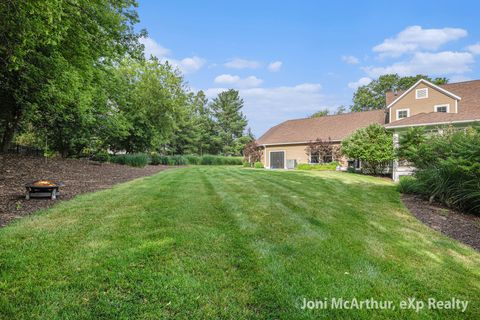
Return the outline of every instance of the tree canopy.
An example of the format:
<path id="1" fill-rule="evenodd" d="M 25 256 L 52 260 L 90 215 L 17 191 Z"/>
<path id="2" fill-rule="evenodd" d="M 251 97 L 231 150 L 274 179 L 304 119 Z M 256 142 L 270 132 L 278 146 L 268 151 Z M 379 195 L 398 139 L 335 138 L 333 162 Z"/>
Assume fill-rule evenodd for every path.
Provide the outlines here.
<path id="1" fill-rule="evenodd" d="M 34 1 L 20 0 L 0 2 L 0 32 L 2 39 L 0 47 L 0 151 L 6 151 L 11 141 L 27 144 L 60 153 L 64 156 L 79 156 L 98 152 L 126 150 L 127 152 L 156 151 L 167 153 L 213 153 L 240 154 L 243 147 L 251 138 L 246 129 L 247 121 L 242 112 L 243 102 L 237 91 L 231 90 L 221 94 L 210 103 L 203 92 L 193 93 L 187 86 L 181 73 L 167 62 L 162 62 L 153 57 L 145 59 L 139 39 L 146 35 L 146 31 L 136 31 L 134 27 L 139 20 L 136 10 L 137 4 L 135 0 L 44 0 Z"/>

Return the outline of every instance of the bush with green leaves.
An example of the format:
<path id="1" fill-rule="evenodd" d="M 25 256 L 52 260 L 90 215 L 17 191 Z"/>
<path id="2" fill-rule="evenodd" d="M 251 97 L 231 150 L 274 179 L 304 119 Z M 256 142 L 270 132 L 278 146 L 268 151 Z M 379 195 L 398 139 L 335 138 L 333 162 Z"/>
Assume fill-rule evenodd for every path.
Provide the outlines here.
<path id="1" fill-rule="evenodd" d="M 132 166 L 135 167 L 142 167 L 146 166 L 149 162 L 149 158 L 147 154 L 141 153 L 138 153 L 134 154 L 126 154 L 116 155 L 111 157 L 111 162 L 119 164 Z"/>
<path id="2" fill-rule="evenodd" d="M 150 154 L 150 164 L 153 165 L 158 165 L 162 164 L 161 162 L 161 158 L 159 154 L 155 152 L 154 152 Z"/>
<path id="3" fill-rule="evenodd" d="M 296 169 L 299 170 L 313 170 L 328 171 L 332 171 L 336 170 L 336 169 L 339 164 L 338 162 L 329 162 L 331 163 L 315 164 L 301 164 L 297 165 Z"/>
<path id="4" fill-rule="evenodd" d="M 430 201 L 437 200 L 447 205 L 467 212 L 480 213 L 480 127 L 470 128 L 463 130 L 456 130 L 452 127 L 444 129 L 441 133 L 427 135 L 423 133 L 420 141 L 417 133 L 412 128 L 400 141 L 399 154 L 403 155 L 404 159 L 411 162 L 416 168 L 414 180 L 402 178 L 399 189 L 406 193 L 417 193 L 428 197 Z"/>
<path id="5" fill-rule="evenodd" d="M 200 164 L 200 162 L 201 158 L 199 156 L 195 155 L 186 155 L 185 157 L 188 163 L 188 164 L 192 165 L 196 165 Z"/>
<path id="6" fill-rule="evenodd" d="M 393 144 L 392 134 L 387 131 L 384 127 L 378 124 L 372 124 L 365 128 L 360 128 L 347 138 L 342 141 L 341 149 L 341 153 L 352 159 L 358 159 L 362 160 L 362 170 L 366 173 L 376 175 L 382 174 L 391 161 L 395 159 L 395 150 Z"/>
<path id="7" fill-rule="evenodd" d="M 107 151 L 98 151 L 91 156 L 91 160 L 93 160 L 101 163 L 106 162 L 107 162 L 110 160 L 110 156 Z"/>
<path id="8" fill-rule="evenodd" d="M 254 168 L 264 168 L 263 163 L 259 162 L 255 162 L 254 164 Z"/>

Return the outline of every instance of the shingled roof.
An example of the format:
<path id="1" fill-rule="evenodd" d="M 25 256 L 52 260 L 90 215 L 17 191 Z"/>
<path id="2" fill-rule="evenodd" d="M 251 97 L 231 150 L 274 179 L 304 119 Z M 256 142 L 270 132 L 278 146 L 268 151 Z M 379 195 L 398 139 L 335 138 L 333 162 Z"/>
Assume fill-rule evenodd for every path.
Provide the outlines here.
<path id="1" fill-rule="evenodd" d="M 389 128 L 426 125 L 431 124 L 446 124 L 460 122 L 480 121 L 480 80 L 472 80 L 474 81 L 469 81 L 440 85 L 440 87 L 462 98 L 458 103 L 458 113 L 437 113 L 439 112 L 422 113 L 387 124 L 385 127 Z M 395 98 L 399 96 L 404 92 L 400 92 L 395 96 L 391 93 L 387 93 L 387 105 L 391 103 Z"/>
<path id="2" fill-rule="evenodd" d="M 347 113 L 338 115 L 333 115 L 314 118 L 310 118 L 290 120 L 284 122 L 271 128 L 256 141 L 259 145 L 279 144 L 285 144 L 304 143 L 318 139 L 326 140 L 330 139 L 333 141 L 340 141 L 347 137 L 356 130 L 374 123 L 385 124 L 386 115 L 384 110 L 375 110 L 371 111 Z"/>

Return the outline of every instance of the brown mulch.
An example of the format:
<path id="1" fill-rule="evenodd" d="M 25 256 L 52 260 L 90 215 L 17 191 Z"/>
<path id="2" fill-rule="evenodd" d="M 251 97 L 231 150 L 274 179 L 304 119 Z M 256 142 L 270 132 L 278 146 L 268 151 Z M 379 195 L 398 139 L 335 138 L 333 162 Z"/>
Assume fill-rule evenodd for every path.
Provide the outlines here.
<path id="1" fill-rule="evenodd" d="M 86 160 L 53 158 L 46 160 L 41 157 L 14 155 L 0 155 L 0 228 L 14 219 L 30 214 L 39 209 L 48 207 L 60 201 L 70 199 L 78 194 L 109 188 L 116 184 L 137 178 L 150 175 L 166 169 L 166 166 L 147 166 L 143 168 L 137 168 L 124 165 L 105 163 L 101 164 L 97 162 Z M 55 181 L 63 182 L 65 186 L 60 188 L 60 197 L 56 200 L 35 198 L 30 200 L 25 200 L 25 184 L 37 179 L 51 179 Z"/>
<path id="2" fill-rule="evenodd" d="M 480 252 L 480 216 L 466 214 L 447 208 L 438 204 L 431 204 L 427 201 L 414 195 L 403 194 L 402 197 L 403 202 L 413 215 L 417 217 L 421 221 L 433 229 L 472 247 Z"/>

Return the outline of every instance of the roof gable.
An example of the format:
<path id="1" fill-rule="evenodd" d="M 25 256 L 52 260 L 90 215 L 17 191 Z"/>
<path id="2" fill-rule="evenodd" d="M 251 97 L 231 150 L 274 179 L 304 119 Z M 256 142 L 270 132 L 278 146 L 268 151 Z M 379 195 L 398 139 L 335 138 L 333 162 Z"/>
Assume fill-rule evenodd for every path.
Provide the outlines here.
<path id="1" fill-rule="evenodd" d="M 457 100 L 461 100 L 461 97 L 458 96 L 453 93 L 434 84 L 424 79 L 420 79 L 413 85 L 408 89 L 405 91 L 398 97 L 388 104 L 386 108 L 388 109 L 398 102 L 410 92 L 414 90 L 419 84 L 423 83 L 432 88 L 452 98 Z"/>

